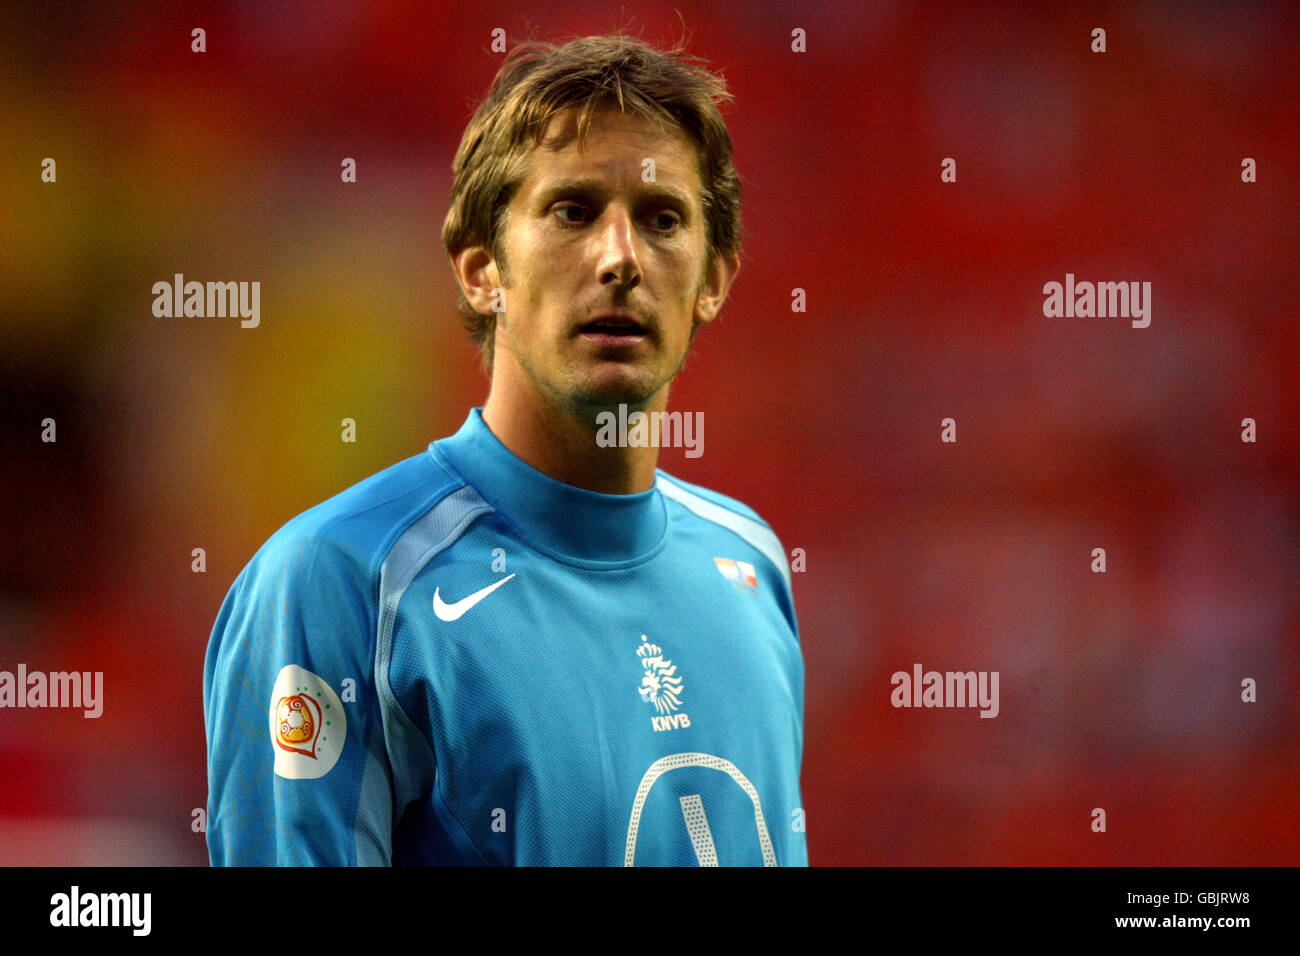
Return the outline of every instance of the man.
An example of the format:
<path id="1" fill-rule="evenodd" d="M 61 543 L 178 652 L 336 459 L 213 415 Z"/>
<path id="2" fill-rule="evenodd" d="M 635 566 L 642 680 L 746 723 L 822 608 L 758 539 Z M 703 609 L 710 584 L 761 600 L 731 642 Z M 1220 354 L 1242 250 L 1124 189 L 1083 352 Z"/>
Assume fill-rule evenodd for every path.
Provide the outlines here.
<path id="1" fill-rule="evenodd" d="M 785 552 L 770 528 L 745 505 L 656 471 L 657 447 L 598 440 L 610 413 L 665 412 L 669 388 L 699 327 L 716 317 L 739 267 L 739 189 L 717 103 L 727 95 L 722 81 L 685 58 L 618 35 L 514 50 L 466 131 L 457 158 L 444 242 L 462 293 L 461 309 L 492 375 L 489 396 L 457 433 L 297 517 L 273 536 L 238 577 L 216 621 L 204 671 L 210 783 L 208 841 L 213 864 L 793 865 L 807 862 L 798 776 L 802 749 L 803 670 Z"/>

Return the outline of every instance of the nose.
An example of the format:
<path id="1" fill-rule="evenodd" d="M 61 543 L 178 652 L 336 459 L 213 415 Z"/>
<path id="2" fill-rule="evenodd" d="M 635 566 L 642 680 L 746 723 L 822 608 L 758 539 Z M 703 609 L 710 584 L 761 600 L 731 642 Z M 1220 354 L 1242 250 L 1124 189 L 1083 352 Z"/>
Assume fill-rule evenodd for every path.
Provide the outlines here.
<path id="1" fill-rule="evenodd" d="M 622 292 L 636 287 L 641 281 L 641 271 L 639 262 L 635 224 L 627 210 L 619 204 L 612 203 L 605 209 L 606 221 L 598 235 L 600 244 L 598 267 L 599 280 L 602 285 L 614 285 Z"/>

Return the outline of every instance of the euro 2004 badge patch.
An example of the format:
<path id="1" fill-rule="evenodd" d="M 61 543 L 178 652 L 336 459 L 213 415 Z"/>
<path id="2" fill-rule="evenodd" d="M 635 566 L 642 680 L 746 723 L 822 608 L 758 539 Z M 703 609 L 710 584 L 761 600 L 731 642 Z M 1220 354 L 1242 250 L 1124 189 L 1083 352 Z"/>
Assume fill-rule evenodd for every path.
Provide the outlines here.
<path id="1" fill-rule="evenodd" d="M 287 665 L 280 671 L 271 694 L 269 713 L 271 739 L 275 752 L 274 773 L 288 779 L 316 779 L 327 773 L 339 759 L 346 739 L 346 719 L 341 701 L 333 689 L 317 675 L 297 665 Z"/>

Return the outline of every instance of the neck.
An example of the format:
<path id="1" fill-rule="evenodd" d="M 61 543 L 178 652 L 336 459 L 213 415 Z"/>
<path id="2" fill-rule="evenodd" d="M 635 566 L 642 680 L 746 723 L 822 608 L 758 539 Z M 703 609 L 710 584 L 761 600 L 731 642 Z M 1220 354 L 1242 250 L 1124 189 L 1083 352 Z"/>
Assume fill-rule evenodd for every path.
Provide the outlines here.
<path id="1" fill-rule="evenodd" d="M 532 390 L 506 388 L 496 376 L 483 409 L 483 420 L 502 444 L 527 464 L 560 482 L 590 491 L 608 494 L 634 494 L 649 490 L 654 484 L 659 449 L 655 447 L 602 447 L 597 444 L 597 408 L 563 406 L 547 400 L 547 396 Z M 640 410 L 649 413 L 666 410 L 668 391 L 666 386 L 644 404 L 629 406 L 628 411 Z"/>

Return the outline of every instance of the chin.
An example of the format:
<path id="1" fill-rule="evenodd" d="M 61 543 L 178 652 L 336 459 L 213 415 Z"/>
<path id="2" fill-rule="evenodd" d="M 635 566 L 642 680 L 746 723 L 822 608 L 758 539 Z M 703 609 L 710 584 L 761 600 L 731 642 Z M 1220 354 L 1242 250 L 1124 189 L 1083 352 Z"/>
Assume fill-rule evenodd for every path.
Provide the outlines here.
<path id="1" fill-rule="evenodd" d="M 648 403 L 664 385 L 651 382 L 647 382 L 638 377 L 622 376 L 610 376 L 604 381 L 589 381 L 585 387 L 578 389 L 574 395 L 575 403 L 594 410 L 615 408 L 619 405 L 638 406 Z"/>

